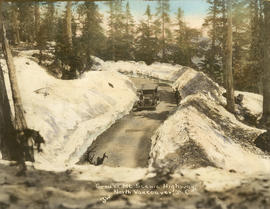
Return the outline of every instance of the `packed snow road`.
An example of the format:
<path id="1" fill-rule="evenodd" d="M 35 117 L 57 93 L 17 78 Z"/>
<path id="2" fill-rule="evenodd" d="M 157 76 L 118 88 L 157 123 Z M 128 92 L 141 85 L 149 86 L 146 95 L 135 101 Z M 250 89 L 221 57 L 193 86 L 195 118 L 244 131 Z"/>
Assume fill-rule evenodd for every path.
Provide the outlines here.
<path id="1" fill-rule="evenodd" d="M 84 156 L 84 160 L 94 155 L 93 162 L 96 163 L 98 158 L 102 158 L 105 152 L 108 157 L 104 157 L 103 165 L 114 167 L 147 167 L 151 145 L 151 138 L 154 132 L 176 107 L 176 104 L 173 91 L 169 85 L 148 79 L 142 78 L 130 78 L 138 88 L 143 84 L 155 83 L 159 85 L 158 90 L 160 97 L 160 102 L 155 110 L 145 110 L 133 112 L 119 120 L 95 140 L 89 148 L 87 153 Z"/>

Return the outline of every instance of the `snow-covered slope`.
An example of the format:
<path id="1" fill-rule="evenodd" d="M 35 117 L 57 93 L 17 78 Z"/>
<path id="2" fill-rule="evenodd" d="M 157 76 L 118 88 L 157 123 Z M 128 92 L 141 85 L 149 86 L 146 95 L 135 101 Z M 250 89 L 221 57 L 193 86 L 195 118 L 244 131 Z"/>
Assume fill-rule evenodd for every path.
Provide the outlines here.
<path id="1" fill-rule="evenodd" d="M 14 59 L 16 67 L 19 86 L 26 118 L 29 127 L 38 131 L 45 138 L 46 143 L 43 148 L 44 152 L 36 156 L 36 161 L 48 168 L 59 168 L 65 165 L 73 165 L 85 151 L 95 138 L 115 122 L 119 118 L 128 113 L 132 107 L 136 99 L 135 88 L 131 82 L 124 76 L 116 72 L 89 72 L 84 74 L 80 79 L 72 80 L 60 80 L 51 76 L 35 62 L 25 57 L 18 57 Z M 2 59 L 1 62 L 6 70 L 5 64 Z M 7 77 L 7 73 L 5 73 L 7 83 L 9 83 Z M 9 87 L 9 97 L 11 95 Z"/>
<path id="2" fill-rule="evenodd" d="M 270 171 L 270 159 L 264 158 L 261 152 L 250 143 L 263 131 L 243 124 L 236 119 L 233 114 L 229 113 L 225 108 L 217 103 L 206 95 L 200 94 L 191 95 L 182 101 L 181 106 L 158 130 L 152 138 L 152 149 L 151 153 L 152 165 L 167 166 L 174 168 L 180 168 L 187 167 L 192 168 L 208 166 L 216 166 L 225 169 L 232 169 L 243 172 Z"/>
<path id="3" fill-rule="evenodd" d="M 172 83 L 176 81 L 182 73 L 186 70 L 191 69 L 191 68 L 179 65 L 175 65 L 164 63 L 154 63 L 150 65 L 146 65 L 144 62 L 124 61 L 118 61 L 116 62 L 112 61 L 108 61 L 104 62 L 104 61 L 96 57 L 92 57 L 94 64 L 93 69 L 99 71 L 117 71 L 123 73 L 128 73 L 133 75 L 136 76 L 136 75 L 141 76 L 146 76 L 150 78 L 153 78 L 165 81 Z"/>
<path id="4" fill-rule="evenodd" d="M 245 113 L 248 117 L 252 117 L 255 121 L 256 120 L 260 119 L 262 115 L 263 103 L 263 96 L 258 94 L 248 92 L 236 91 L 235 92 L 236 97 L 237 95 L 241 94 L 243 95 L 242 108 L 243 106 L 244 115 Z"/>
<path id="5" fill-rule="evenodd" d="M 221 96 L 225 91 L 225 89 L 219 86 L 207 76 L 203 73 L 195 70 L 189 67 L 178 65 L 174 65 L 166 63 L 154 63 L 150 65 L 146 65 L 144 62 L 124 61 L 116 61 L 118 62 L 110 61 L 104 61 L 96 57 L 92 57 L 94 64 L 93 69 L 99 71 L 115 71 L 123 73 L 127 73 L 131 74 L 135 76 L 143 76 L 169 82 L 173 89 L 178 89 L 180 93 L 182 98 L 184 98 L 189 95 L 198 93 L 199 92 L 203 92 L 208 94 L 213 97 L 220 102 L 224 104 L 225 98 Z"/>
<path id="6" fill-rule="evenodd" d="M 259 171 L 270 171 L 270 158 L 263 156 L 263 153 L 252 144 L 257 137 L 265 131 L 248 126 L 236 119 L 234 115 L 229 112 L 225 109 L 226 101 L 222 94 L 226 91 L 210 79 L 205 74 L 189 69 L 182 73 L 173 85 L 173 89 L 178 89 L 183 99 L 180 106 L 174 114 L 165 121 L 152 138 L 151 161 L 151 166 L 165 166 L 173 169 L 177 169 L 185 167 L 192 168 L 210 166 L 218 167 L 229 170 L 233 169 L 241 172 L 252 173 Z M 252 115 L 254 118 L 258 118 L 262 110 L 262 99 L 260 95 L 244 92 L 235 92 L 236 96 L 240 93 L 244 96 L 241 106 L 237 107 Z"/>
<path id="7" fill-rule="evenodd" d="M 190 95 L 192 95 L 197 93 L 201 93 L 206 94 L 211 98 L 212 98 L 217 102 L 222 103 L 220 104 L 225 104 L 225 98 L 221 96 L 223 95 L 221 94 L 225 92 L 225 89 L 221 87 L 207 76 L 204 73 L 196 71 L 190 68 L 186 69 L 184 69 L 181 74 L 178 78 L 173 84 L 173 88 L 178 90 L 182 98 L 182 99 Z"/>

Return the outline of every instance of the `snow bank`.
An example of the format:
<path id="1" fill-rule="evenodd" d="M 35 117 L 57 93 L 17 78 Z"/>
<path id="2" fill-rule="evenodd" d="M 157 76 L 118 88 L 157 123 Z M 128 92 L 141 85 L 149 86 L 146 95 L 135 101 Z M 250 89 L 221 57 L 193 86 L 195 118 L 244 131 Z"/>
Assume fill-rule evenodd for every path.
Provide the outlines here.
<path id="1" fill-rule="evenodd" d="M 185 70 L 173 84 L 173 88 L 178 90 L 182 98 L 184 98 L 188 96 L 193 94 L 200 93 L 206 94 L 211 98 L 222 104 L 226 103 L 225 102 L 225 98 L 221 96 L 223 95 L 221 94 L 225 92 L 225 89 L 219 86 L 207 76 L 203 73 L 202 72 L 198 72 L 190 68 Z"/>
<path id="2" fill-rule="evenodd" d="M 227 91 L 222 87 L 221 87 L 202 72 L 198 72 L 190 68 L 185 70 L 173 84 L 173 88 L 178 90 L 182 98 L 199 93 L 206 95 L 213 100 L 222 106 L 226 106 L 226 100 L 224 96 L 221 95 Z M 243 100 L 240 105 L 236 105 L 237 112 L 244 117 L 247 122 L 254 122 L 260 118 L 262 114 L 263 99 L 262 95 L 257 94 L 248 92 L 235 91 L 235 98 L 240 94 L 244 95 L 243 96 Z"/>
<path id="3" fill-rule="evenodd" d="M 183 72 L 192 68 L 182 66 L 180 65 L 175 65 L 164 63 L 154 63 L 150 65 L 146 65 L 144 62 L 124 61 L 118 61 L 116 62 L 112 61 L 108 61 L 104 62 L 104 61 L 96 57 L 92 57 L 94 64 L 93 69 L 99 71 L 118 71 L 118 72 L 131 74 L 135 76 L 137 75 L 141 76 L 145 76 L 151 78 L 153 78 L 165 81 L 172 83 L 176 81 Z"/>
<path id="4" fill-rule="evenodd" d="M 118 62 L 110 61 L 104 61 L 96 57 L 92 57 L 94 65 L 93 64 L 93 69 L 99 71 L 117 71 L 122 73 L 126 73 L 134 75 L 143 76 L 169 82 L 172 85 L 173 89 L 178 89 L 180 93 L 182 98 L 192 94 L 195 94 L 199 92 L 203 92 L 209 95 L 223 103 L 226 101 L 221 95 L 226 91 L 221 87 L 220 87 L 202 72 L 199 72 L 189 67 L 178 65 L 174 65 L 166 63 L 154 63 L 150 65 L 146 65 L 144 62 L 124 61 L 116 61 Z"/>
<path id="5" fill-rule="evenodd" d="M 84 74 L 80 79 L 72 80 L 59 80 L 46 73 L 46 71 L 35 62 L 25 57 L 18 57 L 14 59 L 17 72 L 18 82 L 19 86 L 26 118 L 29 127 L 38 131 L 45 139 L 47 143 L 43 147 L 43 153 L 36 155 L 36 161 L 42 164 L 44 168 L 50 168 L 55 169 L 75 164 L 81 156 L 96 137 L 113 124 L 116 120 L 129 113 L 136 98 L 135 88 L 131 82 L 124 76 L 116 72 L 89 72 Z M 5 73 L 6 81 L 9 84 L 6 71 Z M 10 88 L 8 88 L 9 96 L 11 95 Z M 6 67 L 2 59 L 5 71 Z"/>
<path id="6" fill-rule="evenodd" d="M 263 109 L 263 96 L 258 94 L 248 92 L 236 91 L 235 92 L 236 97 L 237 95 L 242 94 L 243 96 L 243 100 L 241 104 L 242 108 L 243 108 L 243 112 L 248 118 L 253 119 L 254 122 L 259 119 L 261 118 Z"/>
<path id="7" fill-rule="evenodd" d="M 17 51 L 19 56 L 30 58 L 33 58 L 31 57 L 35 54 L 39 54 L 41 52 L 38 50 L 26 50 L 22 51 Z"/>
<path id="8" fill-rule="evenodd" d="M 181 102 L 181 106 L 173 115 L 168 118 L 152 138 L 151 161 L 151 166 L 165 166 L 174 169 L 185 167 L 192 168 L 211 166 L 217 167 L 230 170 L 231 169 L 246 173 L 259 171 L 270 172 L 270 159 L 263 156 L 262 153 L 251 144 L 256 137 L 264 131 L 243 124 L 236 119 L 233 114 L 229 113 L 226 109 L 210 97 L 203 94 L 196 94 L 189 96 Z"/>

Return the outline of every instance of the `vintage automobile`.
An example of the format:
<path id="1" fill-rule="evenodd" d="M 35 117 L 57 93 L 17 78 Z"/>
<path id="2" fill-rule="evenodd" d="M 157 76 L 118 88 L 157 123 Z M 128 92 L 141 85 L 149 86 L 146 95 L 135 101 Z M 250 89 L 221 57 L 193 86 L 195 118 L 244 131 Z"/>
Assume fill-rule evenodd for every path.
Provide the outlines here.
<path id="1" fill-rule="evenodd" d="M 137 90 L 137 94 L 139 99 L 134 105 L 133 110 L 153 109 L 155 110 L 157 105 L 158 105 L 160 98 L 159 100 L 158 90 L 158 86 L 153 84 L 144 84 Z"/>

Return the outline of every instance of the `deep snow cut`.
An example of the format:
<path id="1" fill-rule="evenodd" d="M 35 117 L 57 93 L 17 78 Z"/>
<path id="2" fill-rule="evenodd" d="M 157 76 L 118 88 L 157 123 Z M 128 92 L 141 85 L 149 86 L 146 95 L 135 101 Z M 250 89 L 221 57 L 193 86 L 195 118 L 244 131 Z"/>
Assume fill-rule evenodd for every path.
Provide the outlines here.
<path id="1" fill-rule="evenodd" d="M 183 99 L 180 106 L 164 123 L 156 132 L 152 139 L 152 147 L 150 155 L 151 165 L 179 167 L 195 168 L 207 166 L 212 166 L 227 169 L 234 169 L 245 172 L 249 169 L 246 163 L 253 167 L 252 171 L 270 170 L 269 165 L 269 159 L 252 144 L 256 137 L 264 131 L 246 125 L 237 120 L 234 115 L 230 113 L 224 108 L 226 101 L 222 95 L 225 91 L 203 73 L 178 65 L 155 63 L 149 66 L 141 62 L 126 62 L 122 61 L 116 62 L 109 61 L 105 62 L 95 57 L 93 69 L 97 70 L 83 74 L 81 78 L 74 80 L 59 80 L 47 74 L 45 70 L 26 56 L 31 56 L 31 52 L 22 55 L 14 59 L 17 71 L 18 82 L 29 128 L 39 131 L 47 142 L 43 147 L 44 152 L 36 156 L 36 160 L 42 168 L 58 170 L 64 166 L 73 166 L 95 139 L 99 135 L 112 125 L 116 120 L 129 113 L 136 98 L 136 89 L 126 76 L 119 74 L 118 72 L 131 74 L 135 76 L 145 76 L 170 83 L 172 88 L 179 91 Z M 260 96 L 244 92 L 243 106 L 252 114 L 259 116 L 261 112 L 260 106 L 262 101 Z M 5 81 L 9 84 L 6 71 Z M 10 98 L 10 89 L 8 88 Z"/>
<path id="2" fill-rule="evenodd" d="M 150 155 L 150 165 L 154 167 L 161 167 L 174 170 L 182 168 L 195 168 L 211 166 L 229 170 L 233 169 L 242 172 L 249 173 L 270 171 L 270 162 L 269 157 L 265 156 L 253 143 L 256 138 L 265 131 L 244 124 L 240 121 L 231 113 L 226 110 L 226 100 L 223 94 L 225 90 L 203 73 L 190 68 L 178 65 L 155 63 L 149 66 L 142 62 L 125 62 L 121 61 L 115 62 L 111 61 L 105 62 L 97 58 L 94 58 L 96 70 L 115 71 L 140 76 L 144 76 L 169 82 L 174 90 L 178 90 L 183 100 L 179 108 L 161 125 L 152 138 L 152 147 Z M 243 100 L 240 105 L 236 105 L 238 114 L 245 112 L 258 119 L 262 111 L 262 96 L 251 93 L 236 91 L 235 95 L 243 94 Z"/>

